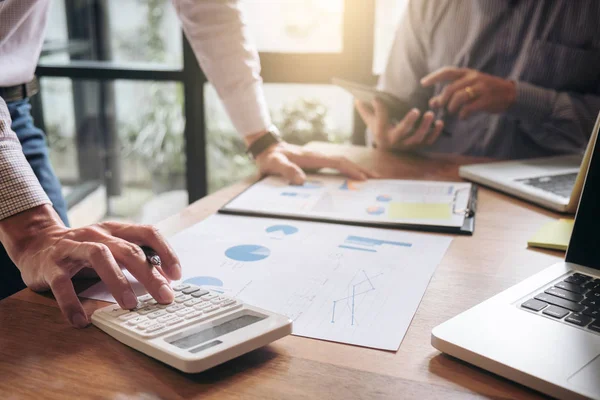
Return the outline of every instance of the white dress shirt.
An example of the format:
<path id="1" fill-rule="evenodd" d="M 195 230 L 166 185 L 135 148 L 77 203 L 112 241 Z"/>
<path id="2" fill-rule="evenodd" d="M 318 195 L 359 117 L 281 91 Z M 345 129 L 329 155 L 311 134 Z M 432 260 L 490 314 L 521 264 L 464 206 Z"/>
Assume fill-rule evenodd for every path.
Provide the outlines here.
<path id="1" fill-rule="evenodd" d="M 216 89 L 235 127 L 240 134 L 247 135 L 259 132 L 269 127 L 271 122 L 263 91 L 258 53 L 249 38 L 238 0 L 172 0 L 185 32 L 203 71 Z M 0 87 L 12 86 L 28 82 L 33 78 L 43 41 L 50 0 L 0 0 Z M 18 140 L 10 128 L 11 120 L 4 101 L 0 97 L 0 220 L 35 206 L 49 202 L 23 156 Z"/>

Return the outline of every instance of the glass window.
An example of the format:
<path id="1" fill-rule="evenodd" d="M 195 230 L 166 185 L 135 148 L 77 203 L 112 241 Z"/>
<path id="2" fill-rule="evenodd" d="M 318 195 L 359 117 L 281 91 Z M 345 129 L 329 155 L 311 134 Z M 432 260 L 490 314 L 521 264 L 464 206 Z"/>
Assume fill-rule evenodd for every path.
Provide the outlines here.
<path id="1" fill-rule="evenodd" d="M 315 140 L 342 143 L 350 142 L 353 126 L 353 98 L 341 88 L 329 85 L 289 84 L 265 84 L 265 95 L 271 111 L 271 115 L 286 141 L 301 145 Z M 207 133 L 207 151 L 209 192 L 213 192 L 223 187 L 255 173 L 254 163 L 245 154 L 245 145 L 231 123 L 213 87 L 207 83 L 205 93 Z"/>
<path id="2" fill-rule="evenodd" d="M 187 192 L 185 188 L 185 157 L 183 133 L 184 126 L 183 109 L 183 86 L 179 83 L 168 83 L 119 81 L 107 83 L 59 78 L 41 78 L 41 94 L 44 122 L 50 148 L 50 155 L 53 166 L 64 187 L 65 196 L 69 205 L 69 217 L 73 226 L 80 226 L 97 222 L 106 218 L 148 223 L 155 223 L 187 206 Z"/>
<path id="3" fill-rule="evenodd" d="M 268 52 L 305 53 L 342 52 L 342 35 L 344 0 L 288 0 L 284 1 L 276 0 L 247 0 L 242 3 L 245 18 L 252 36 L 260 52 Z"/>
<path id="4" fill-rule="evenodd" d="M 374 57 L 373 68 L 373 74 L 380 75 L 383 71 L 387 62 L 388 57 L 396 32 L 397 27 L 402 17 L 406 7 L 407 0 L 376 0 L 375 29 Z"/>
<path id="5" fill-rule="evenodd" d="M 67 63 L 71 60 L 94 60 L 113 61 L 119 63 L 158 63 L 169 66 L 182 67 L 182 35 L 178 18 L 170 0 L 148 0 L 144 1 L 134 0 L 106 1 L 97 2 L 98 8 L 94 7 L 95 2 L 91 0 L 78 2 L 78 7 L 66 7 L 65 0 L 54 0 L 51 4 L 46 36 L 41 59 L 42 63 Z"/>

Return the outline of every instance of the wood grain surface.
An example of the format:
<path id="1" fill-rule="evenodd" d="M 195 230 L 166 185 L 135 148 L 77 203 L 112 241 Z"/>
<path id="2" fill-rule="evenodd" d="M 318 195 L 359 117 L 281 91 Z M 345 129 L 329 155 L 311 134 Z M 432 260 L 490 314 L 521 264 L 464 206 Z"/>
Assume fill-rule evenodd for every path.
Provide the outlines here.
<path id="1" fill-rule="evenodd" d="M 440 353 L 430 345 L 430 333 L 433 327 L 533 274 L 563 257 L 563 253 L 528 249 L 527 240 L 541 225 L 560 216 L 490 189 L 480 189 L 474 236 L 456 236 L 433 278 L 398 352 L 389 352 L 291 336 L 203 373 L 184 374 L 123 345 L 92 326 L 82 330 L 71 328 L 64 320 L 51 295 L 35 293 L 26 289 L 0 302 L 0 399 L 65 399 L 70 398 L 125 399 L 391 399 L 418 398 L 461 399 L 465 398 L 526 399 L 542 398 L 540 394 Z M 462 157 L 431 155 L 426 156 L 398 155 L 358 147 L 311 143 L 307 147 L 335 155 L 343 155 L 377 171 L 385 178 L 411 178 L 435 180 L 458 180 L 458 165 L 480 160 Z M 171 235 L 207 217 L 253 181 L 248 180 L 206 197 L 158 225 L 164 234 Z M 107 303 L 83 299 L 84 308 L 89 313 Z M 78 282 L 78 288 L 88 287 L 92 282 Z M 398 282 L 398 290 L 402 290 L 403 282 Z"/>

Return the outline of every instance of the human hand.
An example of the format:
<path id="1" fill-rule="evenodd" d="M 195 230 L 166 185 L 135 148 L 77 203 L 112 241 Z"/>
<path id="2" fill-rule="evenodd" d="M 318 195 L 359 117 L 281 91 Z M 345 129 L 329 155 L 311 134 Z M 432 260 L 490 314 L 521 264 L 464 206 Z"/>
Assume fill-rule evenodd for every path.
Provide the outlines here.
<path id="1" fill-rule="evenodd" d="M 101 223 L 77 229 L 66 228 L 50 205 L 43 205 L 31 209 L 0 221 L 0 241 L 19 270 L 26 285 L 34 291 L 52 290 L 58 304 L 63 314 L 72 325 L 79 328 L 85 327 L 89 323 L 84 310 L 75 292 L 71 278 L 82 269 L 86 267 L 92 268 L 105 283 L 120 306 L 125 309 L 133 309 L 137 304 L 137 298 L 120 266 L 125 267 L 148 291 L 159 303 L 167 304 L 173 301 L 174 295 L 168 280 L 181 278 L 181 268 L 177 257 L 164 238 L 154 227 L 114 222 Z M 161 266 L 151 267 L 140 245 L 150 246 L 161 259 Z"/>
<path id="2" fill-rule="evenodd" d="M 440 120 L 434 121 L 435 117 L 433 112 L 429 111 L 425 112 L 420 124 L 417 126 L 414 126 L 420 115 L 420 111 L 416 108 L 409 111 L 403 119 L 399 123 L 392 124 L 389 117 L 389 112 L 386 106 L 380 101 L 376 99 L 370 107 L 367 103 L 356 100 L 355 105 L 363 120 L 373 134 L 375 143 L 378 148 L 400 150 L 415 150 L 425 145 L 431 145 L 437 140 L 443 129 L 443 121 Z"/>
<path id="3" fill-rule="evenodd" d="M 443 82 L 450 82 L 439 94 L 430 99 L 429 105 L 433 108 L 440 108 L 445 107 L 451 113 L 458 113 L 460 119 L 465 119 L 476 112 L 503 113 L 516 101 L 516 87 L 514 82 L 467 68 L 444 67 L 428 75 L 421 80 L 421 84 L 426 87 Z"/>
<path id="4" fill-rule="evenodd" d="M 329 156 L 315 151 L 307 150 L 301 146 L 293 145 L 285 142 L 281 142 L 268 148 L 258 155 L 256 162 L 261 174 L 266 175 L 281 175 L 295 185 L 303 184 L 306 179 L 306 175 L 302 169 L 314 170 L 322 168 L 333 168 L 352 179 L 359 180 L 365 180 L 369 178 L 377 178 L 379 175 L 362 167 L 342 156 Z M 247 139 L 247 143 L 250 144 L 252 139 Z"/>

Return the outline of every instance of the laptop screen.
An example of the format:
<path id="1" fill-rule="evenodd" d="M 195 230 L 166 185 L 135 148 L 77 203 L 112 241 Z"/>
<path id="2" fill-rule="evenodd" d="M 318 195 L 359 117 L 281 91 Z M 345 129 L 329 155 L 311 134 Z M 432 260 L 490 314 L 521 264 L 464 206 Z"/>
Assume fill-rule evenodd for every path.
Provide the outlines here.
<path id="1" fill-rule="evenodd" d="M 573 232 L 570 241 L 565 261 L 600 270 L 600 147 L 597 140 L 595 140 L 594 146 L 575 221 Z M 598 129 L 598 122 L 595 129 Z"/>

